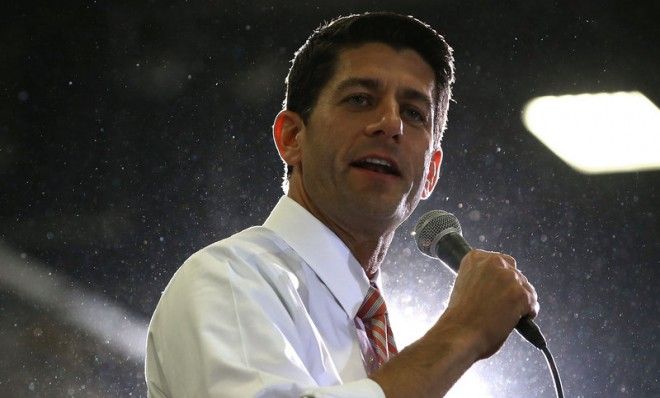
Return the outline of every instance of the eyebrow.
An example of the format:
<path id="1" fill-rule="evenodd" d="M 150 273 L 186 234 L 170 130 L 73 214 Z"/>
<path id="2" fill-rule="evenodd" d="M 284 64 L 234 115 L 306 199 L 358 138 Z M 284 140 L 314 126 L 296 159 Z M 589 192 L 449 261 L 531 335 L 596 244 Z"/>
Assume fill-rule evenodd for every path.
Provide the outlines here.
<path id="1" fill-rule="evenodd" d="M 337 92 L 356 87 L 362 87 L 371 90 L 377 90 L 383 86 L 382 82 L 377 79 L 353 77 L 355 78 L 348 78 L 340 82 L 337 86 Z M 409 100 L 415 100 L 423 102 L 425 106 L 431 109 L 433 102 L 429 96 L 415 89 L 409 88 L 403 88 L 401 92 L 403 98 Z"/>

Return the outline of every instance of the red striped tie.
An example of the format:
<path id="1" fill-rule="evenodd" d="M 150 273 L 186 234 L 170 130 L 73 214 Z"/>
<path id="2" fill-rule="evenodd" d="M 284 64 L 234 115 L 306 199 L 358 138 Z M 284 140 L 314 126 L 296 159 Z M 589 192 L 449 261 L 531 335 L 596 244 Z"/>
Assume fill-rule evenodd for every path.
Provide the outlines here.
<path id="1" fill-rule="evenodd" d="M 396 354 L 397 350 L 388 319 L 387 308 L 378 288 L 372 283 L 363 303 L 357 313 L 357 317 L 361 319 L 368 337 L 375 354 L 374 364 L 368 364 L 369 371 L 375 370 L 387 361 L 390 355 Z"/>

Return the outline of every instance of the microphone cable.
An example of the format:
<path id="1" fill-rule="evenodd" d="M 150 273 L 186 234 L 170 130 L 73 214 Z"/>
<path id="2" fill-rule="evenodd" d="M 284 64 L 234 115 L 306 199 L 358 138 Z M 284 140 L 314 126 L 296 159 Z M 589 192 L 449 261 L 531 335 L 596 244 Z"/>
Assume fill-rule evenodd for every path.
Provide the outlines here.
<path id="1" fill-rule="evenodd" d="M 547 345 L 540 349 L 543 353 L 552 374 L 553 379 L 557 398 L 564 398 L 564 394 L 561 379 L 556 365 L 553 357 Z"/>

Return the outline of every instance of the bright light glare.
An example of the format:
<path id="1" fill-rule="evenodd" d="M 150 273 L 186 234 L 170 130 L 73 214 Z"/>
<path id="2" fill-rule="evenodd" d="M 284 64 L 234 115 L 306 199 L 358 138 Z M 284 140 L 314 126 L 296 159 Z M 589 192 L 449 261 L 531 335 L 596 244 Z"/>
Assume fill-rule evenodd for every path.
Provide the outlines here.
<path id="1" fill-rule="evenodd" d="M 390 320 L 395 337 L 397 346 L 400 350 L 421 337 L 437 320 L 440 314 L 434 314 L 430 311 L 422 306 L 415 304 L 414 298 L 409 294 L 391 295 L 387 303 Z M 486 382 L 487 378 L 482 375 L 479 369 L 472 368 L 465 373 L 451 389 L 445 397 L 449 398 L 470 397 L 489 398 L 493 397 Z"/>
<path id="2" fill-rule="evenodd" d="M 660 111 L 649 99 L 639 92 L 618 92 L 616 93 L 605 93 L 539 97 L 528 102 L 523 111 L 523 121 L 527 129 L 570 166 L 584 173 L 600 173 L 645 170 L 660 168 Z"/>
<path id="3" fill-rule="evenodd" d="M 399 349 L 405 347 L 421 337 L 435 322 L 440 314 L 430 314 L 429 311 L 422 308 L 415 303 L 412 295 L 408 294 L 399 294 L 388 297 L 387 305 L 391 324 L 395 338 L 396 344 Z"/>
<path id="4" fill-rule="evenodd" d="M 52 269 L 32 258 L 17 253 L 0 241 L 0 286 L 37 305 L 48 310 L 50 314 L 75 326 L 94 337 L 106 347 L 128 359 L 140 363 L 144 361 L 146 346 L 148 320 L 139 315 L 119 306 L 112 300 L 92 290 L 78 284 L 66 275 L 57 273 Z"/>
<path id="5" fill-rule="evenodd" d="M 462 398 L 469 397 L 488 398 L 492 398 L 493 396 L 489 389 L 487 384 L 483 380 L 485 379 L 473 368 L 471 368 L 458 380 L 445 396 L 447 398 Z"/>

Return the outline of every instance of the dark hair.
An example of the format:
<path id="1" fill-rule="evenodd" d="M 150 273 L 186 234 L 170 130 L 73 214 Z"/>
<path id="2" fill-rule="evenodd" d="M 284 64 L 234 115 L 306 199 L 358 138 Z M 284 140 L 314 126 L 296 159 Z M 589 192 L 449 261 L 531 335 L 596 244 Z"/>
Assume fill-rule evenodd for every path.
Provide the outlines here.
<path id="1" fill-rule="evenodd" d="M 384 43 L 396 49 L 411 49 L 417 52 L 432 68 L 435 74 L 435 85 L 433 96 L 435 107 L 435 117 L 434 146 L 439 147 L 446 124 L 448 106 L 451 95 L 451 86 L 454 80 L 454 70 L 452 50 L 443 37 L 425 23 L 413 17 L 387 12 L 375 12 L 340 17 L 317 28 L 295 54 L 286 81 L 286 96 L 282 108 L 298 113 L 307 124 L 322 89 L 332 77 L 335 71 L 340 52 L 349 48 L 354 48 L 367 43 L 374 42 Z M 292 167 L 288 167 L 287 175 L 291 174 Z"/>

